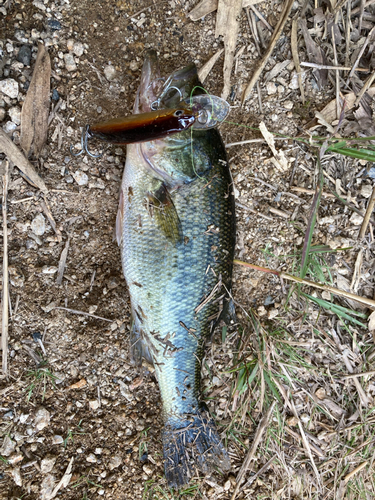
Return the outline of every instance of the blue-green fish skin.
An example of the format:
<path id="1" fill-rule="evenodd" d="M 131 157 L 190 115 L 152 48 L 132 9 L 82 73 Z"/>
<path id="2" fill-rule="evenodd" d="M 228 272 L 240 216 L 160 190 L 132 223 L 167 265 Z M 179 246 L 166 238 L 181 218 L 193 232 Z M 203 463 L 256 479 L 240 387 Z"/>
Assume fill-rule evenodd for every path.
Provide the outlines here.
<path id="1" fill-rule="evenodd" d="M 235 221 L 233 189 L 224 146 L 218 131 L 214 129 L 205 131 L 186 131 L 161 140 L 139 144 L 128 145 L 117 220 L 117 234 L 120 245 L 124 275 L 130 292 L 133 323 L 131 338 L 134 356 L 143 356 L 153 364 L 161 393 L 165 426 L 163 436 L 165 471 L 169 486 L 178 488 L 189 482 L 197 468 L 207 473 L 215 466 L 227 471 L 230 466 L 229 458 L 219 438 L 214 422 L 199 402 L 201 362 L 204 352 L 204 341 L 220 316 L 231 283 L 232 267 L 235 239 Z M 146 112 L 160 89 L 155 53 L 151 52 L 146 57 L 134 112 Z M 195 65 L 190 66 L 175 73 L 171 84 L 179 88 L 184 98 L 188 97 L 195 86 L 199 84 Z"/>

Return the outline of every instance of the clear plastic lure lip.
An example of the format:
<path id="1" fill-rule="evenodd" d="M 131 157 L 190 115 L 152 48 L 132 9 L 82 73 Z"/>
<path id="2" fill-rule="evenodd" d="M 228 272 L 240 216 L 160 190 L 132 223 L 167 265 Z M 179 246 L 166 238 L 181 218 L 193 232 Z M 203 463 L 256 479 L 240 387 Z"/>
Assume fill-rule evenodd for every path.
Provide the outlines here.
<path id="1" fill-rule="evenodd" d="M 196 120 L 192 126 L 193 129 L 200 130 L 207 130 L 215 127 L 224 121 L 230 112 L 230 105 L 224 100 L 216 96 L 208 94 L 200 94 L 202 95 L 193 96 L 183 101 L 188 106 L 196 116 Z"/>

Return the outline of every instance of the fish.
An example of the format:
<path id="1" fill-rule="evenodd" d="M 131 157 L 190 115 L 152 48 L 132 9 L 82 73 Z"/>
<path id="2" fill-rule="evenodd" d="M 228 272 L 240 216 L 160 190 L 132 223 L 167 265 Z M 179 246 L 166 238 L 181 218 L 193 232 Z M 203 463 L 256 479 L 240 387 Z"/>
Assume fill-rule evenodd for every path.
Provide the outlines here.
<path id="1" fill-rule="evenodd" d="M 162 109 L 113 119 L 105 122 L 101 122 L 90 125 L 87 129 L 88 138 L 96 138 L 108 142 L 121 145 L 154 140 L 188 129 L 193 125 L 196 119 L 196 114 L 190 110 L 181 107 L 177 109 Z"/>
<path id="2" fill-rule="evenodd" d="M 218 468 L 223 471 L 230 471 L 230 459 L 222 443 L 213 419 L 200 396 L 201 367 L 206 339 L 211 335 L 216 324 L 231 309 L 227 294 L 231 291 L 232 270 L 235 240 L 235 208 L 232 182 L 224 145 L 217 129 L 197 130 L 192 128 L 160 139 L 128 145 L 116 223 L 116 236 L 121 249 L 122 266 L 130 296 L 132 320 L 130 339 L 133 358 L 139 363 L 144 359 L 153 365 L 160 390 L 164 425 L 162 436 L 165 476 L 169 486 L 178 489 L 187 484 L 198 470 L 206 473 Z M 151 103 L 155 102 L 163 87 L 156 51 L 149 51 L 145 58 L 140 83 L 133 110 L 134 114 L 149 112 Z M 178 100 L 204 93 L 194 63 L 172 73 L 168 80 L 179 89 L 179 96 L 171 96 L 165 100 L 165 106 L 172 109 L 178 105 Z"/>

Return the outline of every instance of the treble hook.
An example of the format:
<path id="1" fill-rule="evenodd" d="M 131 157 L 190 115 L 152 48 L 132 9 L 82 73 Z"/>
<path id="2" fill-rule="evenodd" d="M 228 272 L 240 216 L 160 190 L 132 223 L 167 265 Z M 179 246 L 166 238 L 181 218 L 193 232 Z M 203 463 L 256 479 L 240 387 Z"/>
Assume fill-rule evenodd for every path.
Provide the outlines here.
<path id="1" fill-rule="evenodd" d="M 182 95 L 181 91 L 178 87 L 172 86 L 168 86 L 166 85 L 170 82 L 169 81 L 168 79 L 165 85 L 166 88 L 164 88 L 158 98 L 152 103 L 151 104 L 150 109 L 154 111 L 158 110 L 160 106 L 162 101 L 169 92 L 169 91 L 173 89 L 177 91 L 179 94 L 181 101 L 182 99 Z"/>
<path id="2" fill-rule="evenodd" d="M 86 127 L 82 128 L 81 141 L 81 149 L 78 153 L 74 153 L 73 150 L 73 145 L 70 146 L 70 152 L 72 156 L 77 157 L 81 155 L 82 153 L 86 152 L 90 157 L 95 158 L 99 158 L 103 156 L 103 153 L 96 155 L 90 152 L 88 148 L 88 139 L 93 137 L 90 131 L 90 129 L 89 125 L 86 125 Z"/>

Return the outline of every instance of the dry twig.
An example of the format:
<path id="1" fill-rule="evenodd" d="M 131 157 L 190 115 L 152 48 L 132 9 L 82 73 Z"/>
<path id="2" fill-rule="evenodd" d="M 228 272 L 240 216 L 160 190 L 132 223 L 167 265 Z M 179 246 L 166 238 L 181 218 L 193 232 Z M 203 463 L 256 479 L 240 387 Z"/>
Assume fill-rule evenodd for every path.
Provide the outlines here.
<path id="1" fill-rule="evenodd" d="M 368 224 L 369 224 L 372 213 L 374 208 L 375 202 L 375 187 L 374 185 L 373 189 L 370 200 L 369 199 L 368 205 L 366 209 L 365 215 L 363 220 L 359 234 L 359 239 L 360 239 L 364 238 Z"/>
<path id="2" fill-rule="evenodd" d="M 257 69 L 255 70 L 251 79 L 243 95 L 242 100 L 242 105 L 247 98 L 248 98 L 254 87 L 270 56 L 282 32 L 291 10 L 293 4 L 293 0 L 286 0 L 279 20 L 275 28 L 271 38 L 270 43 L 261 60 L 258 65 Z"/>
<path id="3" fill-rule="evenodd" d="M 9 290 L 8 258 L 8 244 L 7 221 L 7 202 L 8 192 L 9 170 L 9 164 L 6 160 L 4 163 L 3 181 L 2 204 L 3 228 L 3 262 L 2 295 L 2 334 L 1 338 L 2 356 L 2 370 L 5 376 L 7 373 L 8 340 L 9 306 L 8 300 Z"/>

